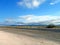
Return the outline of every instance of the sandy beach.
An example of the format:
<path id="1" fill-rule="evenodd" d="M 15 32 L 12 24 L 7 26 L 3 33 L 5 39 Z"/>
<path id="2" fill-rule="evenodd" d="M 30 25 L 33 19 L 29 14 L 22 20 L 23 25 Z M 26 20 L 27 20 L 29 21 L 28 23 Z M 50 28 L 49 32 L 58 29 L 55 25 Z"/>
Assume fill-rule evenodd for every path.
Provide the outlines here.
<path id="1" fill-rule="evenodd" d="M 30 30 L 18 29 L 14 29 L 4 28 L 0 28 L 0 45 L 60 45 L 60 32 L 56 32 L 46 31 L 34 30 Z"/>

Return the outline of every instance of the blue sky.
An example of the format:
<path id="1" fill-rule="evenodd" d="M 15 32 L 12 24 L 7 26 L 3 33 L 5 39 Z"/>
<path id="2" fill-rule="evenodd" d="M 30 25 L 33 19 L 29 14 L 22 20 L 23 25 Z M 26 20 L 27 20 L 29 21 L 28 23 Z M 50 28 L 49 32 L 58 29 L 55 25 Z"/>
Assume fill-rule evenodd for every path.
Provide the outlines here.
<path id="1" fill-rule="evenodd" d="M 28 22 L 37 22 L 49 20 L 54 19 L 59 19 L 60 17 L 60 0 L 0 0 L 0 22 L 9 21 L 10 22 L 14 21 L 21 22 L 25 22 L 23 21 Z M 38 17 L 38 18 L 37 19 L 37 17 Z"/>

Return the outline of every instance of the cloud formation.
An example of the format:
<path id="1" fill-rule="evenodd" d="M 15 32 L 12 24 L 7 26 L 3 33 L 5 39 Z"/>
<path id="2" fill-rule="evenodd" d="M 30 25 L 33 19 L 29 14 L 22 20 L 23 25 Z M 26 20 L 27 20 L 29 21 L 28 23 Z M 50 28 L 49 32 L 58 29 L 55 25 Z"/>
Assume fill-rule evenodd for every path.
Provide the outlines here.
<path id="1" fill-rule="evenodd" d="M 37 8 L 38 7 L 47 0 L 23 0 L 19 2 L 18 1 L 18 5 L 27 7 L 28 8 Z"/>
<path id="2" fill-rule="evenodd" d="M 37 8 L 42 4 L 48 0 L 23 0 L 19 2 L 16 3 L 20 6 L 21 6 L 29 8 Z M 52 1 L 48 4 L 53 5 L 54 5 L 58 3 L 60 3 L 60 0 L 49 0 Z"/>
<path id="3" fill-rule="evenodd" d="M 24 24 L 33 23 L 37 23 L 48 24 L 52 23 L 58 25 L 56 24 L 60 24 L 60 16 L 56 16 L 48 15 L 43 15 L 39 16 L 35 15 L 27 15 L 23 16 L 19 16 L 15 19 L 11 18 L 9 18 L 5 20 L 6 22 L 4 23 L 11 24 L 16 24 L 14 23 L 18 24 L 15 22 L 19 22 L 19 24 L 26 23 Z"/>
<path id="4" fill-rule="evenodd" d="M 8 18 L 4 20 L 6 21 L 4 22 L 9 23 L 14 23 L 16 19 L 10 18 Z"/>
<path id="5" fill-rule="evenodd" d="M 50 5 L 54 5 L 58 3 L 60 3 L 60 0 L 52 0 L 52 3 L 51 1 Z"/>
<path id="6" fill-rule="evenodd" d="M 39 16 L 33 15 L 27 15 L 23 16 L 19 16 L 22 20 L 26 20 L 24 21 L 28 23 L 34 22 L 38 22 L 49 21 L 53 23 L 53 22 L 57 21 L 57 23 L 59 18 L 60 20 L 60 16 L 56 16 L 48 15 Z"/>

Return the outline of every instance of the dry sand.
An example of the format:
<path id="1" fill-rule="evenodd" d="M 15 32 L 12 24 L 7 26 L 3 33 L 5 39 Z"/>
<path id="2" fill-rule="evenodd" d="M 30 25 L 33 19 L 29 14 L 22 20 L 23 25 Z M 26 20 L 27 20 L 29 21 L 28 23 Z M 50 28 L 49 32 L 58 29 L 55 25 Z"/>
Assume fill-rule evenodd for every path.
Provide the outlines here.
<path id="1" fill-rule="evenodd" d="M 25 31 L 27 30 L 15 29 L 6 29 L 0 28 L 0 45 L 60 45 L 59 40 L 60 42 L 60 37 L 58 37 L 60 34 L 59 32 L 45 32 L 47 31 L 43 32 L 45 31 L 39 31 L 41 32 L 34 30 L 36 31 L 29 30 Z M 50 35 L 50 33 L 51 33 L 51 34 Z"/>

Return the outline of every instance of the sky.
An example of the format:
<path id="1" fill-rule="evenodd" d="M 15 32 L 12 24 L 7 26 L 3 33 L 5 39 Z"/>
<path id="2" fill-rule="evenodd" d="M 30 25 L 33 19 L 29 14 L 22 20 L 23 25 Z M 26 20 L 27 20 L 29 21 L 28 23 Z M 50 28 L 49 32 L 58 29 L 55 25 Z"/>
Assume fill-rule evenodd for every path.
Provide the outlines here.
<path id="1" fill-rule="evenodd" d="M 24 22 L 28 23 L 33 22 L 38 22 L 50 20 L 56 20 L 57 22 L 60 21 L 56 19 L 60 19 L 60 0 L 0 0 L 0 23 L 3 22 L 12 22 L 10 23 L 15 22 Z"/>

